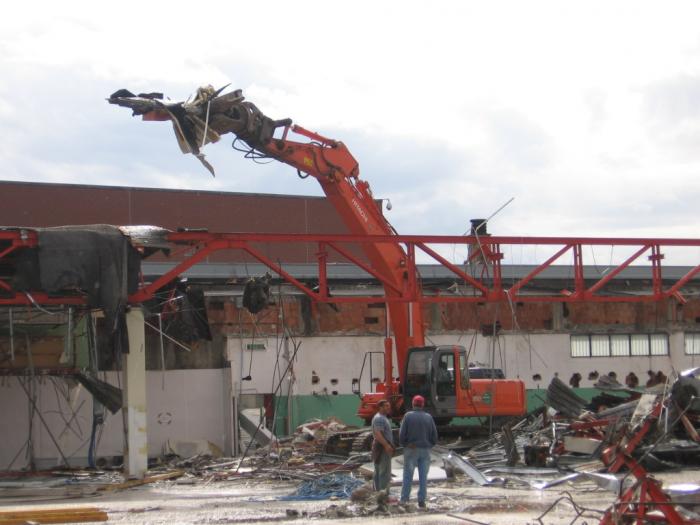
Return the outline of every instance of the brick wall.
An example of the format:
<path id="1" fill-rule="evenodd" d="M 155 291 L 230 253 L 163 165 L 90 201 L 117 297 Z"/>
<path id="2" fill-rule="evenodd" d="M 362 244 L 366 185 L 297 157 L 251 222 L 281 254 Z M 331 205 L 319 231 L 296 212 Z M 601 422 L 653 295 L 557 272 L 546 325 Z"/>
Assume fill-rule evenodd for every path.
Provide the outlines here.
<path id="1" fill-rule="evenodd" d="M 497 304 L 463 304 L 449 303 L 424 305 L 423 310 L 425 325 L 429 333 L 445 333 L 476 330 L 486 334 L 496 320 L 501 331 L 527 331 L 626 330 L 650 331 L 675 327 L 700 328 L 700 300 L 694 298 L 681 308 L 670 302 L 625 304 L 619 303 L 577 303 L 559 304 L 537 303 Z M 315 335 L 384 335 L 386 315 L 383 304 L 315 304 L 305 297 L 295 296 L 284 298 L 284 314 L 286 325 L 294 334 Z M 214 331 L 224 334 L 244 334 L 273 335 L 283 329 L 277 306 L 272 306 L 253 316 L 229 298 L 209 299 L 208 314 Z"/>

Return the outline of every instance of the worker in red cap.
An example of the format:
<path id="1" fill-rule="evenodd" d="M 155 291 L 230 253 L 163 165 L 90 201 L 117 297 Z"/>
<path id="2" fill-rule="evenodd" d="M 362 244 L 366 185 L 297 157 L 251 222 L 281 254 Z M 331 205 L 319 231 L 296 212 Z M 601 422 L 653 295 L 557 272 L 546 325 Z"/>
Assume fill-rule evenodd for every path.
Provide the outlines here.
<path id="1" fill-rule="evenodd" d="M 418 503 L 419 508 L 425 508 L 427 492 L 427 477 L 430 464 L 430 450 L 437 442 L 437 430 L 432 416 L 423 410 L 425 405 L 425 399 L 419 395 L 415 395 L 412 400 L 413 410 L 406 413 L 401 423 L 399 435 L 400 445 L 404 447 L 404 455 L 403 480 L 401 496 L 401 503 L 407 503 L 410 497 L 411 488 L 415 468 L 418 467 L 419 480 Z"/>

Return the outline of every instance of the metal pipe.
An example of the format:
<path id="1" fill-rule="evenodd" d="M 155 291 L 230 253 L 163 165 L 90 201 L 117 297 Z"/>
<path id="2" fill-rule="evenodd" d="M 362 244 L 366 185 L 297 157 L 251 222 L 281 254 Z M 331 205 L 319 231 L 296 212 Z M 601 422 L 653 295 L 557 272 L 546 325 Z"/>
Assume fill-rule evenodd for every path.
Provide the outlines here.
<path id="1" fill-rule="evenodd" d="M 95 377 L 97 377 L 97 373 L 99 369 L 99 359 L 97 351 L 97 338 L 96 323 L 96 319 L 91 310 L 88 314 L 89 331 L 89 335 L 91 343 L 92 361 L 92 366 L 91 370 Z"/>
<path id="2" fill-rule="evenodd" d="M 10 343 L 10 356 L 12 362 L 14 362 L 15 358 L 14 336 L 13 315 L 13 309 L 9 307 L 9 321 Z"/>
<path id="3" fill-rule="evenodd" d="M 393 342 L 391 338 L 391 317 L 387 306 L 385 303 L 385 326 L 384 353 L 384 375 L 385 391 L 391 396 L 394 394 L 393 389 Z M 372 356 L 370 353 L 370 390 L 371 392 L 373 374 L 372 373 Z"/>
<path id="4" fill-rule="evenodd" d="M 285 373 L 288 374 L 287 381 L 287 409 L 286 434 L 291 436 L 292 430 L 292 402 L 291 398 L 292 380 L 291 363 L 292 359 L 289 350 L 289 336 L 285 333 L 283 336 L 283 357 L 287 365 L 287 369 Z"/>
<path id="5" fill-rule="evenodd" d="M 68 306 L 68 312 L 66 328 L 66 334 L 64 340 L 64 350 L 63 354 L 64 358 L 64 362 L 69 363 L 73 361 L 73 308 Z"/>
<path id="6" fill-rule="evenodd" d="M 160 348 L 160 352 L 162 368 L 162 390 L 165 390 L 165 367 L 164 346 L 164 342 L 162 324 L 162 313 L 157 314 L 158 319 Z"/>
<path id="7" fill-rule="evenodd" d="M 473 229 L 477 231 L 484 225 L 486 224 L 496 215 L 511 203 L 512 203 L 515 198 L 516 197 L 512 197 L 492 213 L 489 217 L 485 219 L 475 227 Z M 469 232 L 465 232 L 464 235 L 468 235 Z"/>
<path id="8" fill-rule="evenodd" d="M 191 349 L 182 343 L 175 339 L 164 333 L 156 326 L 144 320 L 144 324 L 161 333 L 161 335 L 171 341 L 178 346 L 191 353 Z"/>

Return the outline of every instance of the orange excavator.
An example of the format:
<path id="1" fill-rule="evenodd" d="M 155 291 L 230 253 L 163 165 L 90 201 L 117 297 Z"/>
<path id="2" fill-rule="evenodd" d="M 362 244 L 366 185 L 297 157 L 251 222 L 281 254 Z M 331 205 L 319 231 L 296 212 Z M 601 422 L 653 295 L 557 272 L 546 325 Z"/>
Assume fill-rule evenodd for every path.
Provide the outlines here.
<path id="1" fill-rule="evenodd" d="M 131 108 L 134 115 L 142 115 L 144 120 L 171 120 L 182 152 L 194 154 L 213 174 L 213 170 L 199 150 L 207 143 L 217 141 L 222 134 L 231 133 L 237 137 L 233 144 L 251 157 L 274 159 L 294 167 L 301 177 L 314 176 L 352 234 L 367 236 L 392 236 L 397 234 L 374 199 L 368 183 L 361 179 L 358 163 L 343 142 L 330 139 L 296 125 L 290 119 L 274 120 L 266 116 L 251 102 L 246 101 L 239 90 L 224 94 L 208 86 L 200 89 L 191 101 L 180 103 L 164 102 L 161 93 L 135 94 L 121 89 L 107 99 L 111 103 Z M 401 417 L 414 395 L 419 394 L 426 398 L 426 409 L 432 413 L 438 423 L 445 424 L 455 417 L 520 416 L 526 412 L 525 388 L 522 381 L 493 377 L 471 378 L 465 347 L 455 345 L 426 346 L 421 305 L 417 302 L 408 303 L 386 301 L 393 340 L 388 331 L 384 343 L 384 381 L 377 384 L 376 391 L 363 394 L 357 414 L 368 423 L 376 412 L 376 403 L 383 398 L 391 401 L 393 417 Z M 409 276 L 407 260 L 409 256 L 398 242 L 368 242 L 361 245 L 374 273 L 382 283 L 387 298 L 396 297 L 408 286 L 420 285 L 419 275 Z M 393 377 L 395 350 L 398 374 L 398 378 Z M 236 146 L 239 140 L 248 147 Z"/>

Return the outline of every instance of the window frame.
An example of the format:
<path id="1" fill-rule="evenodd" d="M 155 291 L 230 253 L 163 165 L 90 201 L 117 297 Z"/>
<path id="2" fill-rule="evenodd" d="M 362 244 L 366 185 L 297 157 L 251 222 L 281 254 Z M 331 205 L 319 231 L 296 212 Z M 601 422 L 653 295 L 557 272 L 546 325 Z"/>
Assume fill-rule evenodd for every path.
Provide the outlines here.
<path id="1" fill-rule="evenodd" d="M 670 356 L 670 335 L 664 332 L 638 333 L 620 333 L 602 334 L 598 333 L 576 334 L 570 334 L 570 357 L 574 359 L 589 358 L 649 357 Z M 697 340 L 694 344 L 699 348 L 696 354 L 687 354 L 687 342 L 684 348 L 686 355 L 700 355 L 700 332 L 696 333 L 688 333 L 697 336 Z M 621 354 L 620 345 L 622 337 L 627 337 L 627 352 Z M 645 353 L 634 350 L 636 342 L 647 349 Z M 607 337 L 607 352 L 603 349 L 602 341 Z M 582 344 L 587 338 L 587 351 L 583 351 Z M 617 353 L 612 352 L 615 347 Z M 594 351 L 597 345 L 599 349 Z"/>
<path id="2" fill-rule="evenodd" d="M 700 332 L 684 332 L 684 355 L 693 356 L 700 355 Z M 688 336 L 692 336 L 693 340 L 694 351 L 688 353 Z"/>

